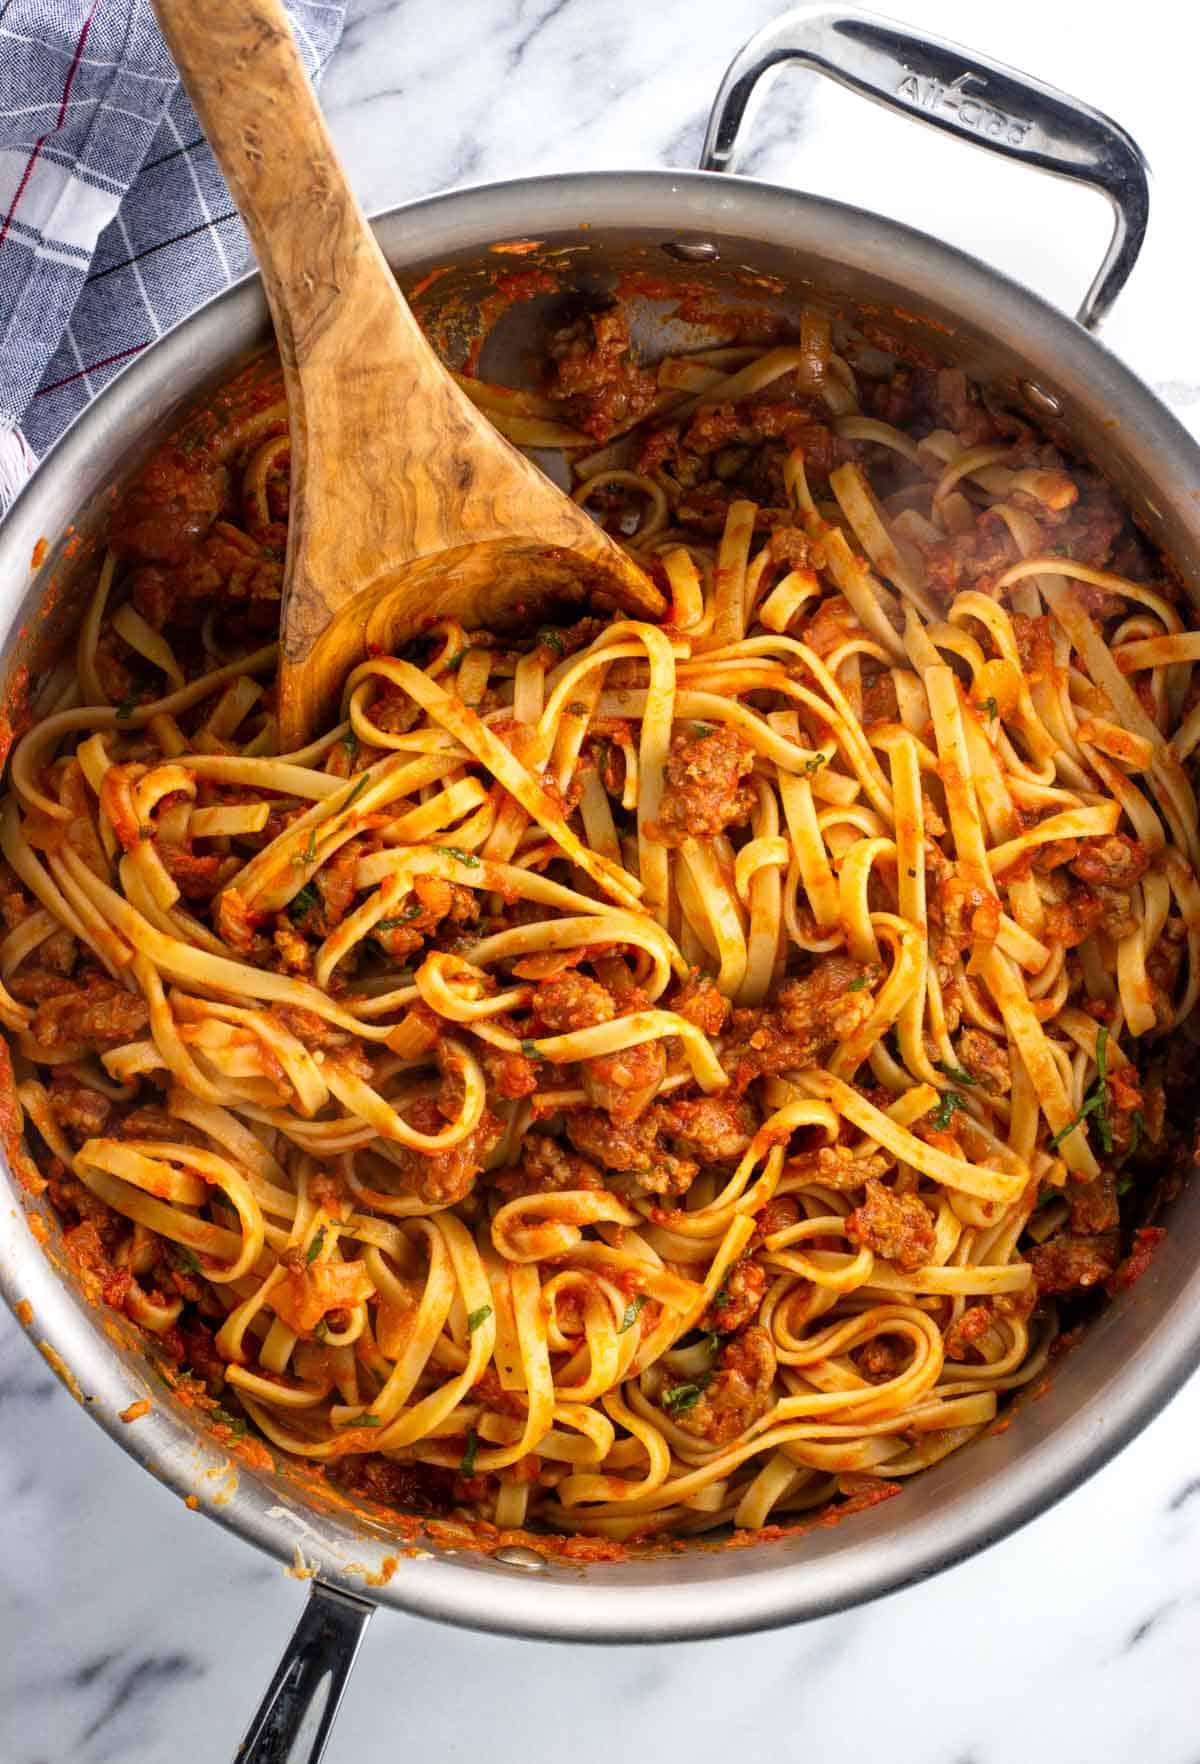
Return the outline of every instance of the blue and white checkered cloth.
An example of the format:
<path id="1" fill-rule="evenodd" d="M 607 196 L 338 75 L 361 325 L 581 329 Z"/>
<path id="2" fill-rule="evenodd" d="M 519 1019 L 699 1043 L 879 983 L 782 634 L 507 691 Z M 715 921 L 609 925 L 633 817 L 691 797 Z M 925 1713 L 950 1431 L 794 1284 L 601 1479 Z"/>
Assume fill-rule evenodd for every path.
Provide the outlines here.
<path id="1" fill-rule="evenodd" d="M 61 432 L 127 363 L 200 303 L 227 287 L 249 267 L 250 251 L 242 226 L 153 19 L 149 0 L 0 0 L 0 514 Z M 318 78 L 341 35 L 345 6 L 332 0 L 287 0 L 293 27 L 310 72 Z"/>

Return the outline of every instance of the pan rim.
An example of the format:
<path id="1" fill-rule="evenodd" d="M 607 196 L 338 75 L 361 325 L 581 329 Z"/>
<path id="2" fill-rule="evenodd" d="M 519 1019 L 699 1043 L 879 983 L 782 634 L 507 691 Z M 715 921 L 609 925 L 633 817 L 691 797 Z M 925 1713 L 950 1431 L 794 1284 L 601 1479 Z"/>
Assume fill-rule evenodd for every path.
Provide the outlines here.
<path id="1" fill-rule="evenodd" d="M 1154 1416 L 1200 1361 L 1200 1311 L 1186 1280 L 1138 1350 L 1123 1359 L 1097 1400 L 1020 1456 L 1018 1474 L 994 1476 L 917 1519 L 896 1524 L 897 1507 L 857 1516 L 851 1545 L 811 1559 L 779 1560 L 773 1543 L 722 1556 L 724 1571 L 705 1580 L 655 1581 L 653 1560 L 623 1582 L 567 1569 L 540 1576 L 452 1555 L 404 1562 L 385 1586 L 368 1588 L 346 1565 L 388 1548 L 341 1520 L 312 1522 L 249 1474 L 224 1507 L 203 1503 L 207 1514 L 283 1562 L 330 1545 L 321 1576 L 361 1597 L 447 1623 L 544 1639 L 599 1642 L 672 1641 L 741 1633 L 826 1615 L 898 1590 L 975 1554 L 1044 1512 L 1108 1462 Z M 559 174 L 470 187 L 404 204 L 374 219 L 391 261 L 412 263 L 528 233 L 568 232 L 586 214 L 593 239 L 608 231 L 676 233 L 696 229 L 759 244 L 804 250 L 904 285 L 915 307 L 952 305 L 968 323 L 982 324 L 1043 372 L 1081 388 L 1073 403 L 1081 422 L 1118 410 L 1135 417 L 1138 447 L 1200 556 L 1200 505 L 1187 486 L 1200 481 L 1200 448 L 1138 378 L 1069 317 L 1027 289 L 964 253 L 907 226 L 831 200 L 726 174 L 639 170 Z M 163 414 L 198 378 L 194 365 L 266 331 L 266 309 L 256 275 L 217 296 L 136 359 L 74 422 L 0 525 L 0 622 L 10 639 L 31 581 L 28 559 L 41 532 L 56 531 L 66 485 L 89 480 L 89 463 L 114 427 L 136 435 L 142 415 Z M 162 1405 L 132 1427 L 120 1423 L 119 1410 L 141 1393 L 94 1317 L 36 1243 L 17 1204 L 0 1208 L 0 1287 L 11 1308 L 28 1299 L 35 1314 L 29 1331 L 59 1354 L 86 1394 L 91 1413 L 132 1457 L 183 1496 L 208 1492 L 225 1458 Z M 419 238 L 420 252 L 399 249 Z"/>

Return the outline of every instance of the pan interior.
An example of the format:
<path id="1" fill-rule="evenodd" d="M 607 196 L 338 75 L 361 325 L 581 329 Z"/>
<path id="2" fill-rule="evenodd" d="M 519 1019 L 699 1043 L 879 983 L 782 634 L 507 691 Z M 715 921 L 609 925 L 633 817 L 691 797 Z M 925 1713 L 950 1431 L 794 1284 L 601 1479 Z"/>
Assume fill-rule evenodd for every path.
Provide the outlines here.
<path id="1" fill-rule="evenodd" d="M 833 1525 L 735 1550 L 704 1543 L 621 1562 L 494 1557 L 400 1531 L 381 1514 L 351 1510 L 301 1470 L 266 1474 L 230 1463 L 147 1371 L 136 1333 L 116 1317 L 92 1313 L 76 1291 L 53 1244 L 41 1251 L 23 1216 L 35 1204 L 15 1186 L 19 1204 L 0 1209 L 0 1280 L 10 1301 L 30 1301 L 34 1336 L 61 1356 L 92 1411 L 124 1447 L 231 1528 L 288 1561 L 296 1549 L 327 1578 L 370 1597 L 443 1619 L 514 1632 L 608 1641 L 721 1633 L 825 1613 L 911 1581 L 965 1556 L 1045 1508 L 1123 1445 L 1180 1383 L 1200 1354 L 1193 1270 L 1200 1233 L 1200 1184 L 1173 1203 L 1169 1235 L 1144 1279 L 1113 1302 L 1056 1368 L 1043 1395 L 1014 1408 L 1006 1425 L 912 1480 L 897 1499 Z M 527 385 L 548 317 L 574 302 L 618 292 L 631 303 L 638 346 L 647 356 L 728 341 L 731 314 L 746 340 L 793 324 L 801 305 L 822 305 L 834 315 L 841 347 L 959 366 L 1108 476 L 1190 589 L 1200 578 L 1200 504 L 1195 446 L 1145 389 L 1072 322 L 972 260 L 877 217 L 773 188 L 695 174 L 638 173 L 541 180 L 436 198 L 380 219 L 379 237 L 425 325 L 451 361 L 511 386 Z M 113 491 L 176 424 L 270 339 L 257 280 L 215 301 L 144 356 L 75 425 L 0 531 L 9 716 L 18 722 L 32 681 L 71 635 Z M 122 1427 L 117 1412 L 145 1394 L 155 1408 L 137 1427 Z M 476 363 L 481 305 L 497 316 Z"/>

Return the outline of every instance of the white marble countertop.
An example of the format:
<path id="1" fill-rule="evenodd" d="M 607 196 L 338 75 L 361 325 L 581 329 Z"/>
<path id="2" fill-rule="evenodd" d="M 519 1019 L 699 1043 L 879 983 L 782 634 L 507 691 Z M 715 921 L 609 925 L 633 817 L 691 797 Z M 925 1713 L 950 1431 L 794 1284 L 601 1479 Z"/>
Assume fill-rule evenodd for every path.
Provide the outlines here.
<path id="1" fill-rule="evenodd" d="M 380 1764 L 395 1757 L 513 1764 L 568 1748 L 576 1764 L 642 1755 L 725 1761 L 751 1736 L 759 1756 L 854 1764 L 871 1755 L 955 1764 L 1196 1763 L 1195 1662 L 1200 1655 L 1200 1381 L 1194 1380 L 1124 1454 L 1056 1510 L 973 1562 L 867 1609 L 774 1634 L 715 1643 L 598 1652 L 456 1633 L 385 1612 L 374 1618 L 327 1756 L 330 1764 Z M 195 1515 L 119 1453 L 66 1395 L 5 1313 L 0 1341 L 0 1764 L 225 1764 L 272 1669 L 304 1595 L 275 1565 Z M 337 138 L 367 206 L 379 208 L 458 183 L 567 169 L 695 164 L 709 101 L 726 62 L 745 36 L 783 9 L 769 0 L 351 0 L 349 25 L 323 90 Z M 1142 0 L 1138 8 L 1010 0 L 1002 7 L 894 0 L 889 8 L 1074 90 L 1130 127 L 1158 172 L 1149 246 L 1105 338 L 1200 434 L 1200 336 L 1195 323 L 1194 81 L 1200 26 L 1176 0 Z M 780 78 L 741 170 L 893 212 L 973 250 L 1065 304 L 1076 304 L 1102 250 L 1109 218 L 1098 199 L 1000 165 L 793 75 Z"/>

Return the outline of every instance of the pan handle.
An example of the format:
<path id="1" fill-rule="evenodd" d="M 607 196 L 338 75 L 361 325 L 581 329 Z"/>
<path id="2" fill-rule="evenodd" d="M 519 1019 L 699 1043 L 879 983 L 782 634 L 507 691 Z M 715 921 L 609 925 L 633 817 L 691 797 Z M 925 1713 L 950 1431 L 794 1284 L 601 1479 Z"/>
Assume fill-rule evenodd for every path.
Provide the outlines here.
<path id="1" fill-rule="evenodd" d="M 319 1764 L 367 1625 L 376 1606 L 314 1578 L 307 1603 L 261 1703 L 247 1729 L 236 1754 L 234 1764 Z"/>
<path id="2" fill-rule="evenodd" d="M 1115 122 L 1085 103 L 1002 64 L 889 19 L 820 2 L 799 7 L 767 25 L 744 46 L 728 68 L 711 112 L 701 162 L 702 170 L 730 171 L 750 100 L 763 76 L 796 61 L 881 105 L 1021 163 L 1101 191 L 1113 205 L 1115 224 L 1106 255 L 1077 313 L 1078 323 L 1094 331 L 1122 290 L 1143 244 L 1148 216 L 1148 166 L 1136 142 Z"/>

